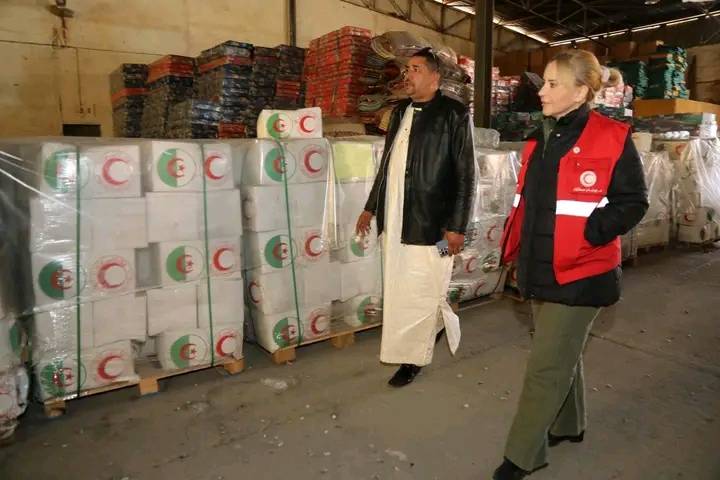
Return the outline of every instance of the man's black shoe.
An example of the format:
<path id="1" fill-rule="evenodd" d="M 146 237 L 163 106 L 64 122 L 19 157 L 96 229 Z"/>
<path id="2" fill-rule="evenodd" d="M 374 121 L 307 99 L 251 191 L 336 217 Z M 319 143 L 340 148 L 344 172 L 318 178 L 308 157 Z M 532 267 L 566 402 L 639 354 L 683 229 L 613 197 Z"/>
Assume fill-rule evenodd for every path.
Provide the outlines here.
<path id="1" fill-rule="evenodd" d="M 388 384 L 394 387 L 402 387 L 407 385 L 411 383 L 420 371 L 422 367 L 410 364 L 402 364 L 401 366 L 394 375 L 389 381 Z"/>
<path id="2" fill-rule="evenodd" d="M 548 446 L 553 447 L 564 441 L 568 441 L 572 443 L 581 443 L 584 439 L 584 431 L 576 436 L 572 435 L 566 436 L 556 436 L 548 433 Z"/>

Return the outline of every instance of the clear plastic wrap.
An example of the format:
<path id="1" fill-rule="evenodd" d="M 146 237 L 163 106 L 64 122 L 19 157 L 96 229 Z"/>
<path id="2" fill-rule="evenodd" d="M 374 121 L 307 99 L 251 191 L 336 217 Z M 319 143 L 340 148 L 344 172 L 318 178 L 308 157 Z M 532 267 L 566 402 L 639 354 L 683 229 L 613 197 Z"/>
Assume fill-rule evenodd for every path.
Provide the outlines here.
<path id="1" fill-rule="evenodd" d="M 243 212 L 246 229 L 244 243 L 246 301 L 253 324 L 253 338 L 269 351 L 301 344 L 330 334 L 334 327 L 332 303 L 351 296 L 378 293 L 374 283 L 380 274 L 371 271 L 372 265 L 379 271 L 379 259 L 374 242 L 354 242 L 355 235 L 350 233 L 367 198 L 368 186 L 374 178 L 375 139 L 354 145 L 322 139 L 250 140 L 245 151 L 242 181 Z M 347 183 L 359 188 L 343 189 Z M 335 154 L 336 150 L 340 153 L 339 163 Z M 340 173 L 341 182 L 335 174 Z"/>
<path id="2" fill-rule="evenodd" d="M 2 282 L 13 287 L 5 296 L 11 304 L 12 318 L 27 318 L 33 341 L 30 356 L 41 400 L 72 398 L 112 384 L 137 382 L 136 366 L 141 363 L 157 368 L 181 368 L 176 358 L 186 359 L 189 365 L 209 365 L 242 357 L 243 310 L 241 194 L 234 181 L 242 176 L 242 154 L 246 145 L 241 141 L 172 141 L 75 138 L 32 138 L 0 141 L 0 188 L 3 194 L 2 208 L 8 241 L 3 251 Z M 199 357 L 194 346 L 181 347 L 176 341 L 201 330 L 208 346 L 207 357 Z"/>
<path id="3" fill-rule="evenodd" d="M 648 195 L 649 207 L 643 219 L 635 228 L 635 239 L 638 248 L 660 245 L 667 245 L 670 241 L 670 237 L 673 213 L 672 204 L 672 193 L 674 173 L 673 166 L 667 152 L 645 152 L 641 154 Z"/>

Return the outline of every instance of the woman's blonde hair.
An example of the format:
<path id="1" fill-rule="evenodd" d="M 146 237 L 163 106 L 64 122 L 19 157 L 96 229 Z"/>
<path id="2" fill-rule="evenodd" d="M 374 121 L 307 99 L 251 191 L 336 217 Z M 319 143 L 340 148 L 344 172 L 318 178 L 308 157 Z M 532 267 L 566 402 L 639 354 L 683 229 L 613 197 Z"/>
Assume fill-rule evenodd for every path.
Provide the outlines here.
<path id="1" fill-rule="evenodd" d="M 592 104 L 596 94 L 600 90 L 604 87 L 613 87 L 623 82 L 622 75 L 619 70 L 612 68 L 608 69 L 601 66 L 595 55 L 590 52 L 579 49 L 574 49 L 561 52 L 554 57 L 552 62 L 556 62 L 557 66 L 571 72 L 574 77 L 577 86 L 584 86 L 588 87 L 588 92 L 586 100 L 587 104 Z"/>

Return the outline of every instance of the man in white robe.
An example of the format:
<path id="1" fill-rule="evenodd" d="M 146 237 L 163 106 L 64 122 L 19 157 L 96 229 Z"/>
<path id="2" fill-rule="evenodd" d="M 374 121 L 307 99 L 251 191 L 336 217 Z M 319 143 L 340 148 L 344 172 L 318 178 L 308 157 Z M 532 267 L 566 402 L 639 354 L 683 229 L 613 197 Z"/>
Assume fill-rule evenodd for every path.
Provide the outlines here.
<path id="1" fill-rule="evenodd" d="M 358 221 L 357 230 L 360 235 L 369 234 L 372 217 L 377 215 L 383 250 L 383 325 L 381 351 L 381 362 L 402 365 L 388 383 L 398 388 L 412 382 L 423 366 L 431 363 L 435 345 L 445 331 L 450 349 L 454 355 L 460 340 L 459 320 L 446 301 L 452 270 L 452 256 L 462 251 L 474 186 L 475 166 L 469 113 L 464 105 L 439 92 L 440 73 L 438 57 L 428 48 L 415 54 L 409 61 L 404 72 L 409 100 L 398 104 L 391 120 L 382 163 L 364 211 Z M 447 254 L 442 256 L 439 246 L 446 248 Z"/>

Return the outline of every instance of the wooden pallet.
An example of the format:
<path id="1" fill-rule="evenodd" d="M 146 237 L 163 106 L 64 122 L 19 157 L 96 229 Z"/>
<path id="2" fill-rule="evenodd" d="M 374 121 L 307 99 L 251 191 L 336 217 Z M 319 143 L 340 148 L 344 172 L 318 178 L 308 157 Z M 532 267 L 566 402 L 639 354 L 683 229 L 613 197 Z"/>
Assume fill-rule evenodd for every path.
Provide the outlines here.
<path id="1" fill-rule="evenodd" d="M 47 400 L 43 402 L 45 414 L 51 418 L 64 415 L 67 410 L 67 401 L 108 392 L 137 385 L 141 396 L 159 393 L 159 380 L 189 373 L 213 368 L 222 369 L 229 374 L 233 375 L 242 372 L 245 366 L 244 359 L 224 361 L 213 366 L 205 365 L 173 370 L 165 370 L 159 367 L 156 360 L 147 359 L 136 362 L 135 368 L 138 378 L 135 380 L 115 383 L 105 386 L 81 391 L 79 395 L 75 394 L 64 397 Z"/>
<path id="2" fill-rule="evenodd" d="M 271 355 L 272 361 L 276 364 L 284 364 L 296 360 L 297 355 L 296 349 L 312 344 L 329 340 L 332 345 L 338 349 L 344 349 L 354 344 L 355 340 L 355 333 L 379 327 L 383 324 L 380 315 L 377 321 L 357 327 L 347 325 L 340 321 L 333 322 L 330 334 L 304 341 L 300 344 L 279 349 L 273 352 L 267 352 Z"/>

